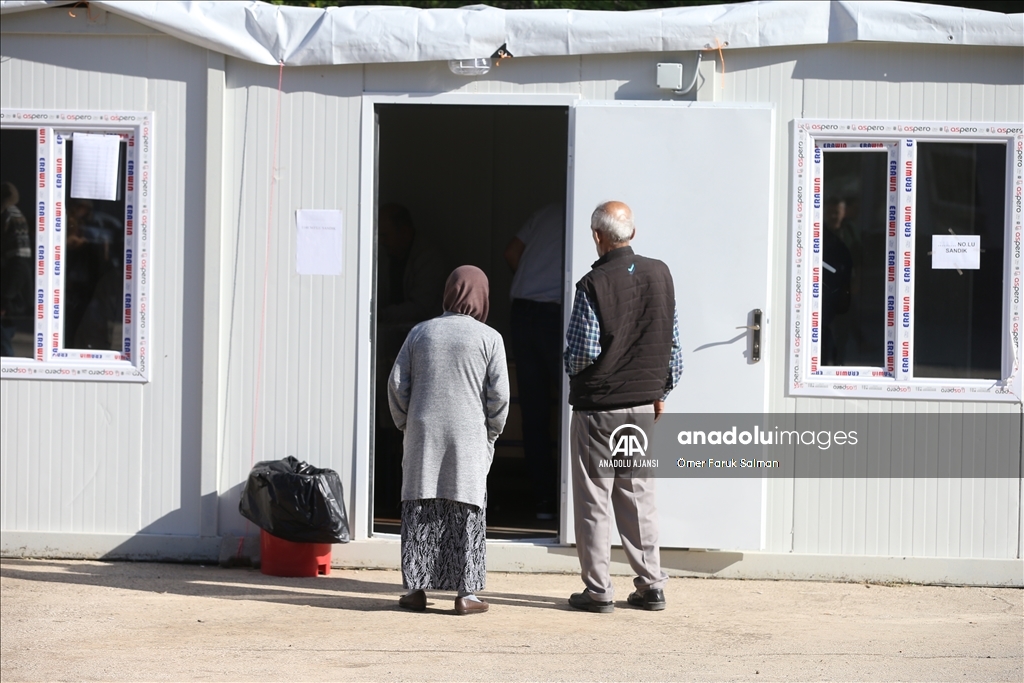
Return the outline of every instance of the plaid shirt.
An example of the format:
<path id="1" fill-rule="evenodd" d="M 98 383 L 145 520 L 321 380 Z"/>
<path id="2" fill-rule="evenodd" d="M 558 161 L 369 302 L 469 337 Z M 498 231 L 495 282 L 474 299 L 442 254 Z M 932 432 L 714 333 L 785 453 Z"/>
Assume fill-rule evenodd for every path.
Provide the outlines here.
<path id="1" fill-rule="evenodd" d="M 586 293 L 581 290 L 577 290 L 566 336 L 567 347 L 563 355 L 565 372 L 571 377 L 593 364 L 602 352 L 600 341 L 600 323 Z M 684 367 L 678 329 L 678 313 L 674 310 L 672 349 L 665 393 L 661 400 L 665 400 L 678 383 Z"/>

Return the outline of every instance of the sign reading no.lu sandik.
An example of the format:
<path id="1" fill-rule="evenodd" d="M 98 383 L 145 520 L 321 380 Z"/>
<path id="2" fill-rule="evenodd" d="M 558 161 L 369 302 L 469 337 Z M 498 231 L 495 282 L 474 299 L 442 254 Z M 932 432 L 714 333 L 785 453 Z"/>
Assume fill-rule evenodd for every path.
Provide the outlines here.
<path id="1" fill-rule="evenodd" d="M 1019 478 L 1021 473 L 1021 418 L 1020 414 L 663 414 L 656 424 L 645 418 L 643 424 L 617 413 L 579 413 L 587 422 L 589 471 L 592 477 L 645 476 L 668 478 L 784 477 L 791 478 Z"/>

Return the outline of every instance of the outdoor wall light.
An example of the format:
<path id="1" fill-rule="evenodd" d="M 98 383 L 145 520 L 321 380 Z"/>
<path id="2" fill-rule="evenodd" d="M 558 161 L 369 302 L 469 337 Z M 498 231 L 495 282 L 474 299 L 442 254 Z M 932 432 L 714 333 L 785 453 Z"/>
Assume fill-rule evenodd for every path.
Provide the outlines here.
<path id="1" fill-rule="evenodd" d="M 491 70 L 492 66 L 500 65 L 501 60 L 514 56 L 507 49 L 507 44 L 503 44 L 488 58 L 463 59 L 457 60 L 449 60 L 448 64 L 449 68 L 454 74 L 462 76 L 481 76 L 486 74 Z"/>
<path id="2" fill-rule="evenodd" d="M 452 73 L 462 76 L 481 76 L 487 74 L 491 69 L 493 62 L 492 58 L 477 58 L 473 59 L 449 60 L 448 65 Z"/>

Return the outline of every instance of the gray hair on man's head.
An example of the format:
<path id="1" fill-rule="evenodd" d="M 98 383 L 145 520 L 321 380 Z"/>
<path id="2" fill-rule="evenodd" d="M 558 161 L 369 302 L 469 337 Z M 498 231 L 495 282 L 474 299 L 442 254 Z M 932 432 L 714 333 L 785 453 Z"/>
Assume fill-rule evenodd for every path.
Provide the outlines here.
<path id="1" fill-rule="evenodd" d="M 632 213 L 627 205 L 618 201 L 606 201 L 597 206 L 592 215 L 591 222 L 591 228 L 607 238 L 610 243 L 619 244 L 630 241 L 633 236 L 635 228 Z"/>

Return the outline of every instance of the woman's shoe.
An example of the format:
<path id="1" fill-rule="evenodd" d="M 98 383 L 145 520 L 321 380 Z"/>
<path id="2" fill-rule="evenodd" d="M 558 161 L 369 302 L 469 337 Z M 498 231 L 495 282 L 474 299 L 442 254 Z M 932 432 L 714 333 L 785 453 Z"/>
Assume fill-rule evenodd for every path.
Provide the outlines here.
<path id="1" fill-rule="evenodd" d="M 403 608 L 415 611 L 424 611 L 426 608 L 426 595 L 424 591 L 420 589 L 401 597 L 399 600 L 399 606 Z"/>
<path id="2" fill-rule="evenodd" d="M 487 612 L 489 608 L 489 603 L 478 600 L 471 600 L 461 597 L 455 600 L 455 614 L 463 615 Z"/>

